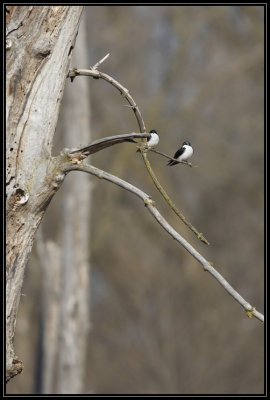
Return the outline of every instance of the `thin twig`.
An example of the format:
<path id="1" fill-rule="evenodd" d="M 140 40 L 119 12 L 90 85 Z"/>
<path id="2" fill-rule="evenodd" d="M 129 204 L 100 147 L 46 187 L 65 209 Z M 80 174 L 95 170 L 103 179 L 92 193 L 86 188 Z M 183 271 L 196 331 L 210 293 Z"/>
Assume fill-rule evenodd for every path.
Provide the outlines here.
<path id="1" fill-rule="evenodd" d="M 169 160 L 176 161 L 178 163 L 184 164 L 190 167 L 196 167 L 194 166 L 189 162 L 187 161 L 180 161 L 176 159 L 171 157 L 164 153 L 152 148 L 151 148 L 147 151 L 150 151 L 156 153 L 165 157 L 169 159 Z"/>
<path id="2" fill-rule="evenodd" d="M 263 322 L 265 317 L 252 306 L 231 286 L 213 266 L 209 261 L 208 261 L 196 250 L 173 228 L 171 226 L 159 212 L 155 205 L 155 203 L 151 197 L 135 186 L 115 176 L 93 166 L 84 163 L 78 164 L 74 164 L 71 162 L 67 163 L 63 163 L 61 167 L 63 173 L 65 174 L 71 171 L 82 171 L 93 175 L 101 179 L 104 179 L 111 182 L 136 195 L 142 200 L 150 213 L 162 227 L 165 230 L 179 243 L 203 266 L 204 270 L 210 273 L 221 285 L 244 309 L 248 317 L 252 317 L 253 316 Z"/>
<path id="3" fill-rule="evenodd" d="M 110 55 L 110 53 L 109 53 L 105 56 L 92 67 L 91 68 L 92 70 L 96 70 Z"/>

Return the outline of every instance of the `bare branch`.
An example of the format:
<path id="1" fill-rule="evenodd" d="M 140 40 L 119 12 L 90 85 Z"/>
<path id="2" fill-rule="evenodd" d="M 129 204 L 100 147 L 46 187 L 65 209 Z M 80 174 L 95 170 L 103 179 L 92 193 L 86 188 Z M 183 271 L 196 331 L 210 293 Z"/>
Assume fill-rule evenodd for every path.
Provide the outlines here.
<path id="1" fill-rule="evenodd" d="M 68 163 L 64 163 L 62 166 L 62 172 L 66 174 L 71 171 L 82 171 L 111 182 L 134 194 L 142 200 L 150 213 L 163 228 L 165 230 L 179 243 L 203 266 L 204 270 L 210 273 L 231 296 L 244 308 L 248 317 L 252 317 L 253 316 L 263 322 L 265 317 L 260 313 L 243 298 L 222 276 L 213 266 L 209 261 L 208 261 L 196 250 L 173 228 L 171 226 L 159 212 L 155 206 L 155 203 L 151 197 L 135 186 L 109 173 L 90 165 L 83 163 L 78 164 Z"/>
<path id="2" fill-rule="evenodd" d="M 82 159 L 103 149 L 120 143 L 127 142 L 137 142 L 132 139 L 140 139 L 149 138 L 151 135 L 148 133 L 143 134 L 139 133 L 130 133 L 126 134 L 111 136 L 96 140 L 85 146 L 73 149 L 69 151 L 68 155 L 71 157 Z"/>

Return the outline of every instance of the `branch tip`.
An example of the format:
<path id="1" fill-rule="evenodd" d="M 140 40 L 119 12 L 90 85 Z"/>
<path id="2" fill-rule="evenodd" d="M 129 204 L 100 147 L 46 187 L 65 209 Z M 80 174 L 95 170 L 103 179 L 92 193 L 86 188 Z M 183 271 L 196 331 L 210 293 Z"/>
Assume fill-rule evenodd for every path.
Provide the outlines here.
<path id="1" fill-rule="evenodd" d="M 95 70 L 107 59 L 110 55 L 110 53 L 109 53 L 105 56 L 92 67 L 90 67 L 91 70 Z"/>

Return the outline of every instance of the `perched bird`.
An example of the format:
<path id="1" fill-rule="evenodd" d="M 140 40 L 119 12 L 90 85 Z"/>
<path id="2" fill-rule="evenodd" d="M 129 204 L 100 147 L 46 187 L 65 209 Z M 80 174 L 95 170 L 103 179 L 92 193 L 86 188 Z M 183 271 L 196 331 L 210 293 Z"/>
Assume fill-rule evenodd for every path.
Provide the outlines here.
<path id="1" fill-rule="evenodd" d="M 152 130 L 149 132 L 151 135 L 151 136 L 147 138 L 147 147 L 150 148 L 157 146 L 157 145 L 159 142 L 159 137 L 156 130 Z M 141 150 L 139 149 L 136 151 L 138 152 Z"/>
<path id="2" fill-rule="evenodd" d="M 151 135 L 151 137 L 149 138 L 147 138 L 147 143 L 148 147 L 154 147 L 158 145 L 159 141 L 159 137 L 156 130 L 152 130 L 149 132 Z"/>
<path id="3" fill-rule="evenodd" d="M 190 142 L 186 141 L 184 141 L 182 146 L 177 150 L 173 157 L 174 158 L 178 160 L 179 162 L 181 161 L 185 161 L 193 155 L 193 149 Z M 177 161 L 171 160 L 170 160 L 167 165 L 172 166 L 178 163 Z"/>

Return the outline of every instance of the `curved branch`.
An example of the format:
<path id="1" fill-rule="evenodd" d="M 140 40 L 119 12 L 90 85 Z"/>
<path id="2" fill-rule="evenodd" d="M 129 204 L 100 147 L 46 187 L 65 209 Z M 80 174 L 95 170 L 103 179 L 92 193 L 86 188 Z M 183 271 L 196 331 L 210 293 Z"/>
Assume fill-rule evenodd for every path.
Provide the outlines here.
<path id="1" fill-rule="evenodd" d="M 63 173 L 65 174 L 71 171 L 80 171 L 88 173 L 102 179 L 109 181 L 134 194 L 142 200 L 150 213 L 162 227 L 165 230 L 179 243 L 203 266 L 204 270 L 210 273 L 231 296 L 244 308 L 248 317 L 252 317 L 253 316 L 263 322 L 265 317 L 259 312 L 244 299 L 222 276 L 213 266 L 209 261 L 208 261 L 196 250 L 173 228 L 171 226 L 159 212 L 155 205 L 155 203 L 151 197 L 135 186 L 111 174 L 93 166 L 84 163 L 76 164 L 70 163 L 63 163 L 61 168 Z"/>
<path id="2" fill-rule="evenodd" d="M 132 109 L 138 122 L 139 128 L 142 133 L 146 132 L 146 130 L 145 125 L 138 107 L 133 99 L 130 95 L 128 90 L 113 78 L 110 76 L 95 69 L 89 70 L 73 68 L 71 71 L 70 70 L 68 76 L 72 81 L 77 76 L 90 76 L 94 78 L 95 79 L 102 79 L 108 82 L 113 85 L 128 102 Z"/>

